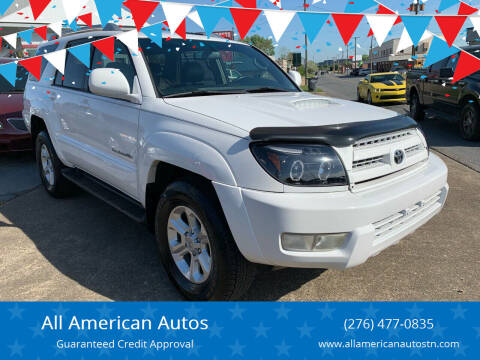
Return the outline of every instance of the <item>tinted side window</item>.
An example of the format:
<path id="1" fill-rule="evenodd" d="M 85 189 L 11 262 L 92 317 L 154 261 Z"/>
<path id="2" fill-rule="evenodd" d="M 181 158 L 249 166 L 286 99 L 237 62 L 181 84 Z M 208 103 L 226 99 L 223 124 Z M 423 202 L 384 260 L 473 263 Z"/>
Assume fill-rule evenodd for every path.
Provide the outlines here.
<path id="1" fill-rule="evenodd" d="M 125 45 L 120 42 L 121 41 L 115 40 L 115 54 L 114 61 L 112 61 L 101 53 L 98 49 L 95 49 L 92 61 L 92 70 L 100 68 L 105 68 L 118 69 L 124 74 L 128 81 L 130 86 L 130 89 L 132 92 L 134 80 L 136 73 L 129 51 Z"/>
<path id="2" fill-rule="evenodd" d="M 37 55 L 42 55 L 47 54 L 56 50 L 58 46 L 59 45 L 54 43 L 46 46 L 40 47 L 37 52 Z M 43 73 L 48 63 L 48 61 L 44 58 L 42 58 L 41 74 L 43 75 Z M 29 74 L 28 80 L 31 81 L 37 81 L 37 79 L 31 74 Z"/>
<path id="3" fill-rule="evenodd" d="M 448 61 L 448 58 L 447 58 L 432 65 L 430 71 L 433 72 L 439 72 L 441 68 L 445 68 Z"/>

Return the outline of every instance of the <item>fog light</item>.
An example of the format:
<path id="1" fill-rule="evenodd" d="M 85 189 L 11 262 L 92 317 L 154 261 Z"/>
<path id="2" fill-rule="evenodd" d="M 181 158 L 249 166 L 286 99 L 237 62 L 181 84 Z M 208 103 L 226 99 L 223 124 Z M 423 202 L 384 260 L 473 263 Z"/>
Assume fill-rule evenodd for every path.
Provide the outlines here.
<path id="1" fill-rule="evenodd" d="M 350 233 L 326 234 L 299 234 L 283 233 L 281 239 L 282 249 L 289 251 L 298 251 L 307 252 L 311 251 L 316 252 L 327 251 L 341 248 L 344 244 L 349 234 Z"/>

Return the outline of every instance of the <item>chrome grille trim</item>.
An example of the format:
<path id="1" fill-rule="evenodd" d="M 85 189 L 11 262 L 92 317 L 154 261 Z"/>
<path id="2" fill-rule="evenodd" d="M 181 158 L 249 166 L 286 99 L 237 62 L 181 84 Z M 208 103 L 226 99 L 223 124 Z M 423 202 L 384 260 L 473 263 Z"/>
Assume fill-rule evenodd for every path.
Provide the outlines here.
<path id="1" fill-rule="evenodd" d="M 416 136 L 415 130 L 409 130 L 393 133 L 385 134 L 378 136 L 366 138 L 361 140 L 357 142 L 353 145 L 354 149 L 377 146 L 396 142 L 402 140 L 407 137 Z"/>

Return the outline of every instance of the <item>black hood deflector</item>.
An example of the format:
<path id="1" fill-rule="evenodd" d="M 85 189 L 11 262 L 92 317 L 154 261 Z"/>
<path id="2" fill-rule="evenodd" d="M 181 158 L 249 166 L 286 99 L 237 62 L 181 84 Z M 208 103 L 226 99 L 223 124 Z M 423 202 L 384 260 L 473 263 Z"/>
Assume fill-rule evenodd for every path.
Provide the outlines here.
<path id="1" fill-rule="evenodd" d="M 319 143 L 337 147 L 344 147 L 352 145 L 359 140 L 368 137 L 413 128 L 417 128 L 418 124 L 411 118 L 407 116 L 400 115 L 392 118 L 381 120 L 358 122 L 320 126 L 302 127 L 261 127 L 251 130 L 250 137 L 254 142 L 300 142 Z"/>

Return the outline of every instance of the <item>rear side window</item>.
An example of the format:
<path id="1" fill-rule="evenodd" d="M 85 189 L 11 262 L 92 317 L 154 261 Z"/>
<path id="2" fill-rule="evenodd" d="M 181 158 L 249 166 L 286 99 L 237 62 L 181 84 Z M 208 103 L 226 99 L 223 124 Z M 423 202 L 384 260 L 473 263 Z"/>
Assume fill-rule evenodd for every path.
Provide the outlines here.
<path id="1" fill-rule="evenodd" d="M 49 45 L 38 48 L 37 55 L 42 55 L 47 54 L 54 51 L 58 48 L 58 44 L 53 43 Z M 43 73 L 48 63 L 48 61 L 44 58 L 42 58 L 42 62 L 41 73 L 43 76 Z M 28 79 L 30 81 L 37 81 L 37 79 L 31 74 L 29 74 Z"/>
<path id="2" fill-rule="evenodd" d="M 0 74 L 0 93 L 23 93 L 25 89 L 26 82 L 28 77 L 27 71 L 21 66 L 17 66 L 16 79 L 15 86 L 14 86 L 2 76 Z"/>

